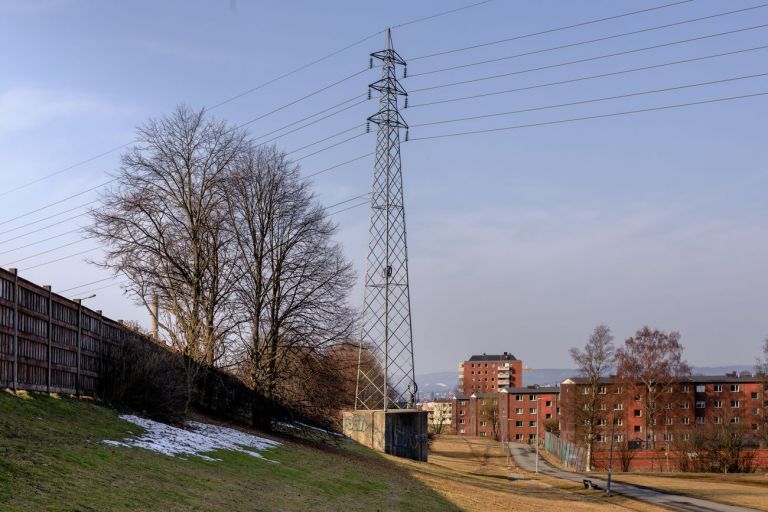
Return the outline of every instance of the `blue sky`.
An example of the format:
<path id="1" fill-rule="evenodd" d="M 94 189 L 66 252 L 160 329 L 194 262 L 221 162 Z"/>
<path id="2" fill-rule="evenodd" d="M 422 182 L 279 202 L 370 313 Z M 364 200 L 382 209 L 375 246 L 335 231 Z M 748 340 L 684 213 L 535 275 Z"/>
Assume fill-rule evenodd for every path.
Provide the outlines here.
<path id="1" fill-rule="evenodd" d="M 765 127 L 768 96 L 688 108 L 451 138 L 407 142 L 403 147 L 417 372 L 450 370 L 469 353 L 510 350 L 532 367 L 569 366 L 567 348 L 582 344 L 595 324 L 607 323 L 620 341 L 643 325 L 681 331 L 688 361 L 696 365 L 751 363 L 768 331 L 768 220 Z M 390 26 L 470 3 L 453 1 L 390 2 L 332 1 L 251 2 L 239 1 L 97 2 L 40 0 L 20 2 L 0 1 L 0 194 L 130 141 L 135 125 L 185 102 L 195 107 L 210 106 Z M 543 49 L 753 6 L 760 2 L 699 0 L 619 19 L 432 58 L 419 56 L 670 3 L 666 1 L 553 0 L 497 1 L 393 30 L 396 48 L 409 62 L 407 90 L 529 69 L 767 24 L 768 7 L 580 46 L 421 76 L 422 72 Z M 411 108 L 403 111 L 414 139 L 438 134 L 551 121 L 768 91 L 768 76 L 583 105 L 432 126 L 414 126 L 426 122 L 545 106 L 765 73 L 768 49 L 551 87 L 422 107 L 422 103 L 565 80 L 768 45 L 768 27 L 609 58 L 410 94 Z M 102 183 L 119 164 L 117 151 L 0 198 L 0 266 L 77 240 L 78 218 L 10 242 L 5 240 L 68 217 L 62 216 L 8 233 L 4 232 L 95 199 L 96 191 L 11 222 L 13 217 Z M 385 39 L 381 34 L 314 66 L 212 110 L 217 117 L 239 124 L 367 67 L 369 52 L 381 49 Z M 374 69 L 248 126 L 256 137 L 359 94 L 378 77 Z M 330 205 L 369 191 L 372 163 L 368 157 L 313 178 L 320 201 Z M 373 100 L 276 141 L 286 152 L 362 123 L 376 108 Z M 23 276 L 61 290 L 107 276 L 77 257 L 21 272 Z M 359 207 L 335 215 L 347 255 L 361 272 L 367 238 L 367 210 Z M 366 135 L 300 161 L 306 175 L 373 151 L 373 135 Z M 112 286 L 86 302 L 113 317 L 146 322 L 146 315 Z M 91 248 L 88 240 L 13 264 L 21 269 Z M 362 131 L 358 130 L 295 153 L 297 158 Z M 56 239 L 21 249 L 13 249 L 58 234 Z M 357 305 L 362 294 L 358 285 L 351 300 Z"/>

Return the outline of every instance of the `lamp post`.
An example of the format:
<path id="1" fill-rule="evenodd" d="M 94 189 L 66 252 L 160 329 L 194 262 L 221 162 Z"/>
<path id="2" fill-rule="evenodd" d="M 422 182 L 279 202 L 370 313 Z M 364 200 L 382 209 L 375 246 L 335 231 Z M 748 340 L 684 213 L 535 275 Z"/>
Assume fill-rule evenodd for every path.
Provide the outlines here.
<path id="1" fill-rule="evenodd" d="M 607 473 L 607 477 L 606 496 L 611 496 L 612 465 L 612 458 L 614 443 L 615 421 L 615 407 L 612 413 L 611 440 L 609 452 L 609 459 Z"/>

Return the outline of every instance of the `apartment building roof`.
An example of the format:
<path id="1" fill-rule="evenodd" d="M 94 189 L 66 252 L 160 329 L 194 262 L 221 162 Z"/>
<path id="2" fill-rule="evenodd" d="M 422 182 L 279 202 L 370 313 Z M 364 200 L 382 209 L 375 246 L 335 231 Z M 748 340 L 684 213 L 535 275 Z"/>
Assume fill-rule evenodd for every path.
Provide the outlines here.
<path id="1" fill-rule="evenodd" d="M 693 375 L 681 378 L 676 382 L 683 382 L 692 384 L 703 383 L 701 384 L 712 383 L 749 383 L 762 382 L 766 378 L 750 373 L 742 372 L 741 374 L 709 375 Z M 589 379 L 582 377 L 571 377 L 564 380 L 562 384 L 585 384 L 589 383 Z M 599 378 L 598 384 L 611 384 L 621 380 L 615 376 Z"/>
<path id="2" fill-rule="evenodd" d="M 556 394 L 560 393 L 560 387 L 555 387 L 532 386 L 528 387 L 509 387 L 503 388 L 502 392 L 506 392 L 512 394 Z"/>
<path id="3" fill-rule="evenodd" d="M 473 355 L 467 360 L 471 362 L 483 361 L 481 362 L 502 361 L 512 361 L 516 360 L 516 357 L 510 353 L 504 352 L 503 354 L 497 355 L 489 355 L 484 353 L 481 355 Z"/>

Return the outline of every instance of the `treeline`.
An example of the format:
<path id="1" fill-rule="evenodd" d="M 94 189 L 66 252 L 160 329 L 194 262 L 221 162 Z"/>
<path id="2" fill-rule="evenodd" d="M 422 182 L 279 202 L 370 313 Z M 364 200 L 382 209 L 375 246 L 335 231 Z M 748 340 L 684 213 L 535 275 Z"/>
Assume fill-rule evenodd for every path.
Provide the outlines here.
<path id="1" fill-rule="evenodd" d="M 147 122 L 137 130 L 136 144 L 124 154 L 114 182 L 92 211 L 88 233 L 105 246 L 105 258 L 97 264 L 127 279 L 126 292 L 153 315 L 162 341 L 182 357 L 182 382 L 151 383 L 147 375 L 146 387 L 157 386 L 156 393 L 174 389 L 173 407 L 186 411 L 192 403 L 200 371 L 215 366 L 241 379 L 253 392 L 251 419 L 258 427 L 271 428 L 277 407 L 299 411 L 303 416 L 331 421 L 339 408 L 353 403 L 358 347 L 348 343 L 356 323 L 346 298 L 355 278 L 351 267 L 334 238 L 337 230 L 295 164 L 274 146 L 256 144 L 246 132 L 181 105 L 171 115 Z M 151 369 L 152 358 L 141 363 Z"/>

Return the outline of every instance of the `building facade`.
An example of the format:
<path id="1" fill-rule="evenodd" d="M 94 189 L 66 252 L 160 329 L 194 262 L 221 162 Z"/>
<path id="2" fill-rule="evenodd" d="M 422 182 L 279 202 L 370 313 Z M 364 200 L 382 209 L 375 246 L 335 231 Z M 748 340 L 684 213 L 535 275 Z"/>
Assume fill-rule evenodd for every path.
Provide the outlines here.
<path id="1" fill-rule="evenodd" d="M 500 423 L 499 436 L 502 441 L 533 442 L 537 439 L 542 439 L 547 428 L 557 428 L 559 420 L 559 388 L 530 386 L 531 387 L 512 387 L 503 389 L 499 394 L 499 411 Z"/>
<path id="2" fill-rule="evenodd" d="M 614 443 L 632 448 L 675 449 L 690 441 L 695 429 L 733 425 L 745 432 L 746 438 L 761 439 L 768 424 L 765 412 L 768 407 L 768 386 L 758 377 L 746 373 L 715 376 L 691 376 L 658 390 L 650 399 L 644 385 L 628 383 L 616 377 L 602 378 L 598 385 L 598 414 L 594 415 L 597 449 L 610 443 L 612 434 Z M 578 443 L 583 439 L 587 421 L 582 413 L 585 397 L 589 395 L 589 386 L 585 379 L 571 378 L 561 383 L 561 406 L 560 423 L 561 439 Z"/>
<path id="3" fill-rule="evenodd" d="M 432 432 L 441 433 L 449 433 L 453 431 L 453 411 L 454 401 L 449 399 L 441 399 L 419 404 L 419 408 L 428 413 L 428 427 Z"/>
<path id="4" fill-rule="evenodd" d="M 491 355 L 485 354 L 472 356 L 458 367 L 458 389 L 461 394 L 468 395 L 475 393 L 496 393 L 507 387 L 521 387 L 523 379 L 522 375 L 523 369 L 522 362 L 508 352 L 498 355 Z"/>

